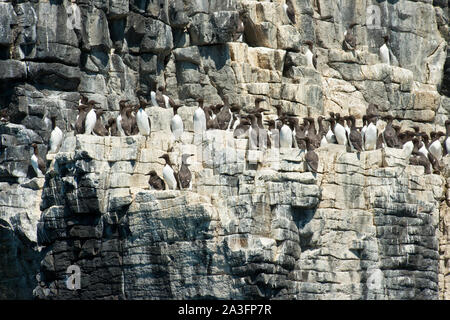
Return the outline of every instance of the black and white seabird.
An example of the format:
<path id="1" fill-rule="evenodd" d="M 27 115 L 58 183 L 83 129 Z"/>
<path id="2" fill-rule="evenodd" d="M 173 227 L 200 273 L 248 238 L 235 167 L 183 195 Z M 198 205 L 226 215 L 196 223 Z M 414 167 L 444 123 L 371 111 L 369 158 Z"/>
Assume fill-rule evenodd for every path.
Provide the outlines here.
<path id="1" fill-rule="evenodd" d="M 320 140 L 320 146 L 325 146 L 329 143 L 328 142 L 326 138 L 327 131 L 324 126 L 323 123 L 324 118 L 323 116 L 319 116 L 317 120 L 318 122 L 319 131 L 318 132 L 318 136 Z"/>
<path id="2" fill-rule="evenodd" d="M 314 118 L 310 117 L 308 117 L 304 119 L 308 121 L 308 131 L 306 132 L 306 136 L 309 138 L 312 145 L 314 149 L 319 148 L 321 143 L 321 138 L 317 132 L 316 129 L 315 125 Z"/>
<path id="3" fill-rule="evenodd" d="M 392 125 L 393 119 L 392 115 L 387 115 L 381 118 L 387 122 L 385 129 L 382 134 L 383 134 L 384 141 L 387 147 L 394 148 L 399 144 L 396 132 Z"/>
<path id="4" fill-rule="evenodd" d="M 33 154 L 31 157 L 31 164 L 37 176 L 44 175 L 45 175 L 46 171 L 46 164 L 42 157 L 39 156 L 38 147 L 36 143 L 34 143 L 32 144 L 33 150 Z"/>
<path id="5" fill-rule="evenodd" d="M 378 133 L 376 125 L 377 116 L 372 116 L 368 118 L 369 123 L 365 132 L 364 146 L 364 150 L 368 151 L 377 149 L 376 148 L 378 136 Z"/>
<path id="6" fill-rule="evenodd" d="M 352 23 L 347 29 L 344 33 L 344 49 L 348 51 L 352 51 L 356 49 L 356 38 L 354 34 L 354 26 L 358 24 L 356 23 Z"/>
<path id="7" fill-rule="evenodd" d="M 178 115 L 178 110 L 181 106 L 182 105 L 174 104 L 173 109 L 174 115 L 171 120 L 170 125 L 172 133 L 175 139 L 176 140 L 180 139 L 180 138 L 183 133 L 184 129 L 183 122 L 179 114 Z"/>
<path id="8" fill-rule="evenodd" d="M 314 51 L 313 42 L 309 40 L 303 42 L 305 43 L 308 47 L 306 50 L 305 55 L 307 59 L 308 63 L 309 66 L 315 69 L 317 69 L 317 59 L 316 55 Z"/>
<path id="9" fill-rule="evenodd" d="M 111 136 L 119 136 L 119 133 L 117 129 L 116 120 L 115 118 L 110 118 L 109 120 L 108 118 L 107 125 L 106 123 L 105 127 L 108 131 Z"/>
<path id="10" fill-rule="evenodd" d="M 108 130 L 105 127 L 102 122 L 101 117 L 104 112 L 104 110 L 102 109 L 97 109 L 96 111 L 95 109 L 96 117 L 96 123 L 95 123 L 93 131 L 95 135 L 102 136 L 108 136 L 109 134 Z"/>
<path id="11" fill-rule="evenodd" d="M 219 125 L 217 119 L 212 117 L 213 115 L 212 108 L 207 106 L 203 108 L 205 112 L 207 129 L 210 130 L 219 129 Z"/>
<path id="12" fill-rule="evenodd" d="M 326 120 L 330 123 L 329 128 L 326 134 L 326 139 L 329 145 L 330 144 L 337 144 L 336 135 L 335 137 L 334 130 L 336 123 L 333 112 L 330 112 L 329 114 L 330 116 L 331 117 Z"/>
<path id="13" fill-rule="evenodd" d="M 125 131 L 129 132 L 130 130 L 131 132 L 131 127 L 129 123 L 128 124 L 128 119 L 126 114 L 127 112 L 127 108 L 130 108 L 125 104 L 130 100 L 122 100 L 120 101 L 119 102 L 120 112 L 117 118 L 116 119 L 116 126 L 120 136 L 125 136 L 127 135 Z"/>
<path id="14" fill-rule="evenodd" d="M 151 170 L 150 172 L 145 175 L 150 175 L 149 180 L 149 184 L 153 189 L 158 190 L 165 190 L 165 187 L 166 185 L 163 179 L 158 176 L 155 170 Z"/>
<path id="15" fill-rule="evenodd" d="M 390 54 L 389 49 L 387 45 L 389 40 L 389 36 L 387 35 L 386 34 L 383 38 L 384 40 L 384 44 L 380 47 L 379 51 L 380 53 L 380 57 L 381 63 L 388 64 L 389 66 L 390 62 Z"/>
<path id="16" fill-rule="evenodd" d="M 257 122 L 256 116 L 253 114 L 249 114 L 249 117 L 251 121 L 251 125 L 250 125 L 248 134 L 249 140 L 249 148 L 250 150 L 254 150 L 258 148 L 259 144 L 259 128 Z"/>
<path id="17" fill-rule="evenodd" d="M 137 124 L 136 118 L 134 114 L 133 113 L 134 108 L 133 105 L 129 105 L 126 110 L 126 113 L 129 129 L 126 125 L 124 128 L 125 133 L 127 136 L 136 135 L 140 132 L 139 131 Z"/>
<path id="18" fill-rule="evenodd" d="M 180 189 L 190 189 L 191 187 L 192 174 L 188 167 L 187 160 L 190 157 L 195 155 L 193 154 L 183 154 L 182 157 L 182 163 L 180 167 L 180 169 L 178 173 L 178 177 Z"/>
<path id="19" fill-rule="evenodd" d="M 50 136 L 49 144 L 50 148 L 50 153 L 57 153 L 59 149 L 61 146 L 63 139 L 63 133 L 61 129 L 56 125 L 56 117 L 52 115 L 51 119 L 52 125 L 52 130 Z"/>
<path id="20" fill-rule="evenodd" d="M 236 127 L 233 132 L 233 137 L 239 139 L 244 138 L 250 127 L 251 123 L 249 119 L 245 116 L 240 116 L 240 120 L 238 125 Z"/>
<path id="21" fill-rule="evenodd" d="M 434 132 L 434 131 L 430 133 L 431 141 L 428 149 L 429 149 L 430 154 L 431 152 L 435 158 L 439 161 L 441 161 L 443 154 L 443 150 L 442 145 L 440 141 L 440 138 L 446 135 L 442 132 Z"/>
<path id="22" fill-rule="evenodd" d="M 423 166 L 425 170 L 425 174 L 431 174 L 431 164 L 428 158 L 418 151 L 419 142 L 418 138 L 414 136 L 412 140 L 413 145 L 413 149 L 411 158 L 410 159 L 410 163 L 414 165 L 421 165 Z"/>
<path id="23" fill-rule="evenodd" d="M 85 130 L 85 121 L 87 113 L 89 107 L 86 105 L 79 105 L 77 108 L 79 112 L 77 116 L 76 122 L 75 125 L 75 130 L 76 134 L 84 134 Z"/>
<path id="24" fill-rule="evenodd" d="M 446 137 L 444 141 L 444 148 L 445 154 L 450 154 L 450 120 L 446 120 L 445 122 L 446 132 Z"/>
<path id="25" fill-rule="evenodd" d="M 88 135 L 92 134 L 97 118 L 96 113 L 94 107 L 95 104 L 97 104 L 99 103 L 91 100 L 88 103 L 88 111 L 86 115 L 85 124 L 85 131 L 84 133 Z"/>
<path id="26" fill-rule="evenodd" d="M 350 133 L 348 136 L 350 146 L 352 150 L 357 150 L 355 151 L 359 152 L 363 151 L 363 145 L 361 133 L 357 130 L 355 117 L 352 115 L 347 116 L 347 121 L 350 121 Z"/>
<path id="27" fill-rule="evenodd" d="M 341 117 L 339 113 L 337 113 L 335 114 L 336 124 L 334 129 L 334 133 L 336 137 L 336 139 L 338 144 L 346 146 L 347 144 L 347 131 L 345 130 L 344 123 L 344 118 Z"/>
<path id="28" fill-rule="evenodd" d="M 139 133 L 144 136 L 149 136 L 151 131 L 151 126 L 150 119 L 148 115 L 145 110 L 145 107 L 149 105 L 149 103 L 142 99 L 141 98 L 138 106 L 137 104 L 136 113 L 136 120 L 137 126 L 139 130 Z"/>
<path id="29" fill-rule="evenodd" d="M 289 121 L 288 120 L 285 116 L 282 116 L 279 120 L 282 124 L 280 131 L 280 148 L 292 148 L 293 138 L 292 130 L 291 129 L 288 125 Z"/>
<path id="30" fill-rule="evenodd" d="M 196 101 L 199 103 L 198 107 L 195 111 L 193 117 L 194 134 L 203 134 L 206 130 L 206 117 L 203 104 L 204 104 L 204 102 L 203 98 L 200 98 Z"/>
<path id="31" fill-rule="evenodd" d="M 311 141 L 309 137 L 305 137 L 300 140 L 304 140 L 306 144 L 306 149 L 305 160 L 309 171 L 315 173 L 319 172 L 318 171 L 318 167 L 319 159 L 318 155 L 314 152 L 314 149 L 312 145 L 311 146 Z"/>
<path id="32" fill-rule="evenodd" d="M 176 175 L 171 162 L 168 154 L 164 154 L 163 156 L 159 157 L 165 160 L 165 165 L 162 172 L 164 181 L 165 181 L 167 185 L 169 190 L 176 190 L 178 185 L 177 182 Z"/>
<path id="33" fill-rule="evenodd" d="M 400 133 L 399 138 L 401 139 L 402 147 L 403 152 L 406 157 L 410 157 L 414 149 L 414 145 L 413 141 L 412 141 L 415 136 L 415 133 L 411 131 L 408 130 L 408 131 Z"/>
<path id="34" fill-rule="evenodd" d="M 218 112 L 216 117 L 219 125 L 220 130 L 227 130 L 229 127 L 230 123 L 232 120 L 232 112 L 231 112 L 227 97 L 224 97 L 224 105 L 220 107 L 219 112 Z"/>
<path id="35" fill-rule="evenodd" d="M 284 11 L 287 16 L 292 24 L 296 25 L 296 19 L 295 10 L 294 8 L 291 0 L 286 0 L 284 5 L 283 6 Z"/>

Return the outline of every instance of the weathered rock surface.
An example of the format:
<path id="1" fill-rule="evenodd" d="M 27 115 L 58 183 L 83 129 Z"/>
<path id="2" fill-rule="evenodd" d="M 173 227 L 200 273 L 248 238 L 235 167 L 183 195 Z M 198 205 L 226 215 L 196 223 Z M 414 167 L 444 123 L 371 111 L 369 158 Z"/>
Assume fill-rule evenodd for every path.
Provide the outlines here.
<path id="1" fill-rule="evenodd" d="M 266 97 L 265 108 L 281 104 L 285 110 L 302 117 L 338 112 L 355 114 L 359 125 L 369 103 L 377 103 L 382 114 L 389 113 L 401 121 L 402 129 L 418 124 L 424 131 L 441 130 L 450 112 L 448 1 L 357 1 L 293 0 L 297 23 L 292 25 L 282 9 L 283 0 L 263 1 L 236 0 L 228 1 L 61 1 L 53 2 L 0 2 L 0 109 L 7 108 L 12 124 L 0 126 L 0 299 L 23 298 L 148 299 L 171 298 L 382 299 L 450 299 L 448 170 L 439 175 L 423 175 L 423 168 L 410 166 L 397 150 L 365 152 L 358 157 L 335 146 L 319 150 L 320 172 L 316 177 L 305 171 L 304 157 L 295 150 L 248 152 L 246 140 L 237 140 L 222 132 L 208 132 L 202 145 L 192 144 L 192 117 L 198 97 L 203 96 L 206 104 L 223 102 L 225 96 L 250 111 L 256 97 Z M 152 137 L 74 137 L 72 132 L 80 93 L 98 101 L 107 110 L 104 120 L 119 113 L 118 101 L 124 98 L 137 101 L 136 92 L 150 93 L 156 83 L 165 85 L 170 96 L 184 106 L 178 110 L 187 130 L 180 143 L 172 141 L 168 123 L 173 111 L 148 107 L 152 123 Z M 171 148 L 173 161 L 178 164 L 182 152 L 196 153 L 191 168 L 194 173 L 192 191 L 149 191 L 146 173 L 152 169 L 162 173 L 161 155 Z M 46 155 L 53 114 L 67 137 L 59 154 L 47 156 L 52 168 L 45 178 L 35 176 L 30 166 L 31 142 L 39 143 L 39 154 Z M 82 291 L 69 291 L 65 283 L 67 266 L 75 263 L 82 268 Z M 358 47 L 354 53 L 342 50 L 343 32 L 354 21 Z M 384 34 L 390 34 L 390 48 L 395 58 L 392 65 L 381 64 L 378 50 Z M 318 70 L 308 66 L 303 43 L 306 39 L 316 43 Z M 236 33 L 238 18 L 244 21 L 243 37 Z M 376 6 L 380 16 L 371 16 L 370 5 Z"/>

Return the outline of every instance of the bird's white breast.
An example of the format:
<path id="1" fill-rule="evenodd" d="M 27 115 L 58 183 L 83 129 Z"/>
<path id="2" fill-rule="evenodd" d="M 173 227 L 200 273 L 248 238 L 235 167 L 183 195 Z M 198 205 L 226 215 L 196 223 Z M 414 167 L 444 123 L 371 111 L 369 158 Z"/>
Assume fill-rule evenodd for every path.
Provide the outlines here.
<path id="1" fill-rule="evenodd" d="M 120 114 L 119 115 L 116 119 L 116 124 L 118 132 L 119 130 L 120 136 L 125 136 L 125 133 L 121 125 L 122 117 Z"/>
<path id="2" fill-rule="evenodd" d="M 380 47 L 380 52 L 381 62 L 386 64 L 390 64 L 389 51 L 389 49 L 386 44 L 382 44 L 384 45 Z"/>
<path id="3" fill-rule="evenodd" d="M 149 135 L 150 133 L 150 127 L 147 114 L 143 109 L 139 109 L 139 110 L 136 115 L 136 121 L 141 135 Z"/>
<path id="4" fill-rule="evenodd" d="M 171 130 L 177 140 L 182 134 L 183 132 L 183 123 L 181 117 L 177 114 L 173 116 L 171 120 Z"/>
<path id="5" fill-rule="evenodd" d="M 336 139 L 336 138 L 331 129 L 332 128 L 330 128 L 327 133 L 325 137 L 326 137 L 327 142 L 330 144 L 335 144 L 337 142 Z"/>
<path id="6" fill-rule="evenodd" d="M 91 134 L 96 122 L 97 118 L 94 109 L 91 109 L 88 113 L 86 117 L 85 124 L 85 134 Z"/>
<path id="7" fill-rule="evenodd" d="M 403 144 L 403 148 L 402 149 L 404 153 L 405 156 L 408 157 L 411 155 L 414 147 L 414 145 L 412 141 L 407 141 L 407 142 Z"/>
<path id="8" fill-rule="evenodd" d="M 287 125 L 283 125 L 280 131 L 280 147 L 283 148 L 291 148 L 292 146 L 292 139 L 293 139 L 291 130 Z"/>
<path id="9" fill-rule="evenodd" d="M 158 107 L 158 104 L 156 98 L 156 93 L 155 91 L 151 91 L 150 97 L 151 95 L 151 101 L 153 106 Z"/>
<path id="10" fill-rule="evenodd" d="M 341 145 L 346 145 L 347 143 L 346 131 L 344 127 L 341 124 L 337 123 L 334 130 L 337 142 Z"/>
<path id="11" fill-rule="evenodd" d="M 431 152 L 439 162 L 441 160 L 442 156 L 442 146 L 439 140 L 435 140 L 429 147 L 429 152 Z"/>
<path id="12" fill-rule="evenodd" d="M 370 123 L 367 128 L 365 132 L 365 150 L 374 150 L 376 146 L 377 134 L 377 130 L 376 126 L 372 123 Z"/>
<path id="13" fill-rule="evenodd" d="M 206 129 L 206 118 L 204 110 L 201 108 L 199 107 L 195 110 L 193 118 L 194 126 L 194 132 L 197 133 L 203 133 Z"/>
<path id="14" fill-rule="evenodd" d="M 163 177 L 167 184 L 169 189 L 174 190 L 176 189 L 177 185 L 177 183 L 174 175 L 174 171 L 170 166 L 166 164 L 163 169 L 162 174 L 163 172 Z"/>
<path id="15" fill-rule="evenodd" d="M 63 133 L 60 128 L 56 126 L 54 130 L 52 130 L 50 138 L 50 152 L 55 153 L 57 152 L 61 145 L 63 138 Z"/>

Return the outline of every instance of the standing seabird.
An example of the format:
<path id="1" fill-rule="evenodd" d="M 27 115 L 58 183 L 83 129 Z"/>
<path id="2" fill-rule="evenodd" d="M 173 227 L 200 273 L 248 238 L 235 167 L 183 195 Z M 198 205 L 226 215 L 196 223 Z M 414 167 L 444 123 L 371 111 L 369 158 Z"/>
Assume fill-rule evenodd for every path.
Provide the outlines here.
<path id="1" fill-rule="evenodd" d="M 322 137 L 317 133 L 315 125 L 314 118 L 310 117 L 306 117 L 308 118 L 304 118 L 308 121 L 309 127 L 308 125 L 308 130 L 305 134 L 309 139 L 310 137 L 310 141 L 314 149 L 320 147 Z M 319 131 L 320 129 L 320 124 L 319 126 Z"/>
<path id="2" fill-rule="evenodd" d="M 46 171 L 46 165 L 42 157 L 40 157 L 38 151 L 38 147 L 36 143 L 33 143 L 32 146 L 34 151 L 32 156 L 31 157 L 31 164 L 37 176 L 41 175 L 45 175 Z"/>
<path id="3" fill-rule="evenodd" d="M 389 49 L 387 45 L 389 40 L 389 37 L 390 36 L 387 35 L 383 36 L 384 42 L 384 44 L 380 47 L 379 52 L 380 50 L 380 55 L 381 63 L 388 64 L 388 65 L 390 64 Z"/>
<path id="4" fill-rule="evenodd" d="M 377 118 L 376 116 L 372 116 L 368 118 L 369 123 L 365 132 L 364 146 L 364 150 L 368 151 L 371 150 L 375 150 L 378 136 L 377 131 L 376 122 Z"/>
<path id="5" fill-rule="evenodd" d="M 154 189 L 157 190 L 165 190 L 165 187 L 166 185 L 163 179 L 158 176 L 155 170 L 151 170 L 150 172 L 145 174 L 150 176 L 149 181 L 148 180 L 150 186 Z"/>
<path id="6" fill-rule="evenodd" d="M 257 149 L 259 145 L 258 143 L 259 141 L 259 128 L 257 122 L 256 116 L 253 114 L 249 114 L 249 117 L 251 121 L 251 125 L 249 128 L 248 136 L 249 138 L 249 149 L 252 150 Z"/>
<path id="7" fill-rule="evenodd" d="M 175 140 L 179 139 L 183 133 L 184 129 L 183 122 L 181 118 L 178 114 L 178 110 L 181 106 L 182 105 L 175 104 L 173 107 L 174 116 L 172 118 L 170 124 L 171 130 L 174 136 Z"/>
<path id="8" fill-rule="evenodd" d="M 94 109 L 94 105 L 99 103 L 91 100 L 88 103 L 89 109 L 87 110 L 89 110 L 86 115 L 85 124 L 85 134 L 89 135 L 92 134 L 97 118 L 96 113 Z"/>
<path id="9" fill-rule="evenodd" d="M 350 123 L 350 134 L 348 135 L 349 141 L 350 146 L 352 150 L 356 150 L 358 152 L 364 151 L 363 150 L 362 134 L 356 129 L 356 121 L 354 116 L 350 114 L 347 118 Z"/>
<path id="10" fill-rule="evenodd" d="M 88 99 L 87 97 L 82 94 L 80 94 L 79 105 L 87 105 L 89 100 Z"/>
<path id="11" fill-rule="evenodd" d="M 230 106 L 230 109 L 232 113 L 232 119 L 230 122 L 229 129 L 227 130 L 231 131 L 235 131 L 234 130 L 239 123 L 240 119 L 240 107 L 238 104 L 234 103 Z"/>
<path id="12" fill-rule="evenodd" d="M 284 5 L 283 6 L 284 11 L 291 23 L 295 25 L 296 23 L 295 9 L 294 8 L 291 0 L 286 0 Z"/>
<path id="13" fill-rule="evenodd" d="M 393 119 L 392 115 L 387 115 L 381 118 L 387 122 L 385 129 L 382 134 L 383 134 L 383 138 L 385 143 L 387 147 L 394 148 L 399 145 L 398 144 L 398 140 L 396 132 L 392 125 Z"/>
<path id="14" fill-rule="evenodd" d="M 446 137 L 444 141 L 445 150 L 446 154 L 450 154 L 450 120 L 446 120 L 445 122 L 446 132 Z"/>
<path id="15" fill-rule="evenodd" d="M 175 105 L 175 103 L 173 99 L 166 94 L 166 88 L 164 87 L 160 87 L 162 88 L 162 92 L 164 101 L 164 105 L 166 109 L 173 108 Z"/>
<path id="16" fill-rule="evenodd" d="M 157 91 L 154 96 L 155 100 L 156 100 L 157 106 L 158 106 L 162 108 L 167 108 L 166 102 L 166 98 L 164 94 L 164 88 L 163 86 L 159 86 Z"/>
<path id="17" fill-rule="evenodd" d="M 188 167 L 187 160 L 190 157 L 195 155 L 193 154 L 183 154 L 182 157 L 182 163 L 179 170 L 178 175 L 180 189 L 191 189 L 191 185 L 192 175 Z"/>
<path id="18" fill-rule="evenodd" d="M 52 115 L 51 119 L 52 125 L 52 131 L 50 135 L 49 145 L 50 147 L 50 153 L 57 153 L 59 149 L 61 146 L 63 139 L 63 133 L 61 129 L 56 125 L 56 117 Z"/>
<path id="19" fill-rule="evenodd" d="M 249 129 L 251 124 L 250 120 L 246 117 L 244 116 L 240 116 L 239 124 L 236 126 L 233 132 L 233 137 L 236 138 L 241 139 L 239 138 L 244 138 L 246 133 Z"/>
<path id="20" fill-rule="evenodd" d="M 419 152 L 420 152 L 426 156 L 428 159 L 429 150 L 428 152 L 429 143 L 429 139 L 428 135 L 424 132 L 420 132 L 416 134 L 419 136 L 420 136 L 421 140 L 419 143 Z"/>
<path id="21" fill-rule="evenodd" d="M 402 149 L 405 156 L 408 157 L 412 154 L 414 147 L 413 139 L 415 135 L 414 132 L 410 131 L 408 131 L 400 133 L 400 137 L 402 141 L 401 140 L 402 145 Z"/>
<path id="22" fill-rule="evenodd" d="M 318 137 L 320 141 L 320 146 L 324 146 L 328 144 L 326 137 L 327 130 L 325 128 L 323 124 L 324 117 L 323 116 L 319 116 L 317 119 L 318 125 Z"/>
<path id="23" fill-rule="evenodd" d="M 157 107 L 159 106 L 157 99 L 157 95 L 156 84 L 154 84 L 153 87 L 154 90 L 151 90 L 150 94 L 150 98 L 152 105 L 152 106 Z"/>
<path id="24" fill-rule="evenodd" d="M 203 134 L 206 130 L 206 117 L 205 112 L 203 108 L 204 100 L 203 98 L 200 98 L 196 101 L 199 103 L 198 107 L 195 111 L 193 117 L 194 134 Z"/>
<path id="25" fill-rule="evenodd" d="M 279 122 L 280 120 L 282 125 L 280 131 L 280 148 L 292 148 L 292 144 L 293 140 L 292 131 L 288 125 L 287 126 L 288 121 L 286 117 L 283 115 L 279 120 Z"/>
<path id="26" fill-rule="evenodd" d="M 326 139 L 329 145 L 330 144 L 337 144 L 337 141 L 334 132 L 335 124 L 334 113 L 332 112 L 330 112 L 330 118 L 329 118 L 326 120 L 330 123 L 328 131 L 326 135 Z"/>
<path id="27" fill-rule="evenodd" d="M 209 129 L 213 130 L 214 129 L 219 129 L 219 125 L 216 118 L 212 118 L 212 114 L 213 114 L 211 107 L 206 106 L 204 109 L 205 112 L 207 129 L 209 130 Z"/>
<path id="28" fill-rule="evenodd" d="M 304 140 L 306 144 L 306 149 L 307 151 L 305 155 L 305 160 L 309 171 L 315 173 L 319 172 L 318 171 L 318 166 L 319 160 L 318 156 L 314 151 L 310 138 L 306 137 L 305 137 L 300 140 Z"/>
<path id="29" fill-rule="evenodd" d="M 365 140 L 365 133 L 367 129 L 368 123 L 368 117 L 367 115 L 363 115 L 362 119 L 363 121 L 363 126 L 361 130 L 361 134 L 363 143 L 364 146 Z"/>
<path id="30" fill-rule="evenodd" d="M 78 113 L 75 125 L 75 130 L 76 134 L 84 134 L 85 130 L 85 121 L 87 113 L 89 107 L 86 105 L 79 105 L 77 108 L 79 113 Z"/>
<path id="31" fill-rule="evenodd" d="M 95 109 L 96 117 L 96 121 L 93 130 L 94 134 L 98 135 L 99 136 L 108 136 L 109 134 L 108 130 L 107 130 L 103 124 L 101 119 L 101 115 L 105 112 L 104 111 L 103 109 L 97 109 L 96 111 Z"/>
<path id="32" fill-rule="evenodd" d="M 163 156 L 159 157 L 165 160 L 165 165 L 162 172 L 164 181 L 165 181 L 167 185 L 169 190 L 176 190 L 177 188 L 177 180 L 175 177 L 175 172 L 173 168 L 168 154 L 164 154 Z"/>
<path id="33" fill-rule="evenodd" d="M 227 130 L 231 121 L 232 121 L 232 113 L 229 106 L 227 97 L 224 97 L 224 104 L 219 110 L 216 117 L 219 124 L 219 128 L 222 130 Z"/>
<path id="34" fill-rule="evenodd" d="M 105 127 L 108 131 L 111 136 L 119 136 L 119 133 L 117 129 L 116 120 L 115 118 L 110 118 L 105 126 Z"/>
<path id="35" fill-rule="evenodd" d="M 305 43 L 308 47 L 306 50 L 305 55 L 307 59 L 308 63 L 309 66 L 315 69 L 317 69 L 317 60 L 315 52 L 314 54 L 313 42 L 309 40 L 303 42 Z"/>
<path id="36" fill-rule="evenodd" d="M 356 24 L 358 23 L 352 23 L 347 29 L 344 33 L 344 49 L 348 51 L 352 51 L 356 49 L 356 39 L 354 33 L 354 26 L 358 25 Z"/>
<path id="37" fill-rule="evenodd" d="M 410 163 L 414 165 L 421 165 L 423 166 L 425 170 L 425 174 L 431 174 L 430 166 L 431 164 L 428 158 L 418 151 L 418 149 L 419 141 L 417 137 L 413 137 L 412 141 L 413 145 L 412 157 L 410 159 Z"/>
<path id="38" fill-rule="evenodd" d="M 442 132 L 437 132 L 437 133 L 433 131 L 433 132 L 430 133 L 431 141 L 428 149 L 429 149 L 430 154 L 431 152 L 435 158 L 439 161 L 442 159 L 443 154 L 442 145 L 439 139 L 443 136 L 446 135 Z"/>
<path id="39" fill-rule="evenodd" d="M 120 112 L 117 118 L 116 119 L 116 126 L 120 136 L 126 136 L 125 129 L 129 130 L 128 118 L 127 118 L 126 114 L 128 106 L 124 104 L 130 100 L 122 100 L 120 101 L 119 102 Z"/>
<path id="40" fill-rule="evenodd" d="M 346 146 L 347 144 L 347 131 L 345 130 L 344 123 L 344 119 L 340 117 L 340 115 L 341 114 L 337 113 L 335 115 L 336 120 L 336 124 L 334 129 L 334 133 L 338 144 Z"/>
<path id="41" fill-rule="evenodd" d="M 136 121 L 138 129 L 140 134 L 144 136 L 149 136 L 151 131 L 151 126 L 150 119 L 148 115 L 145 110 L 145 107 L 149 105 L 149 103 L 142 99 L 140 99 L 140 103 L 135 107 L 137 107 L 136 112 Z"/>

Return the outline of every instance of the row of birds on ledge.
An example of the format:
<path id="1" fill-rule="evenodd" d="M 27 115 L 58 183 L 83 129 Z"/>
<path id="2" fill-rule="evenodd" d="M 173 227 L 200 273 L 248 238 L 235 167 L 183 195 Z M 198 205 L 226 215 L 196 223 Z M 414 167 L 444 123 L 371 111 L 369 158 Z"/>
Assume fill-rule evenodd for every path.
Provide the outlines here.
<path id="1" fill-rule="evenodd" d="M 424 166 L 426 174 L 439 173 L 442 169 L 441 162 L 443 155 L 448 154 L 450 147 L 450 119 L 445 122 L 447 133 L 433 131 L 429 135 L 415 126 L 411 130 L 401 131 L 400 126 L 392 124 L 394 119 L 391 115 L 378 116 L 377 105 L 370 104 L 363 118 L 363 127 L 356 127 L 355 115 L 342 116 L 338 113 L 330 112 L 328 118 L 317 116 L 317 128 L 314 117 L 303 118 L 302 124 L 296 115 L 284 112 L 281 105 L 276 105 L 277 115 L 275 119 L 263 120 L 264 116 L 269 115 L 269 110 L 260 107 L 265 98 L 256 98 L 254 109 L 244 114 L 236 102 L 230 105 L 225 97 L 224 104 L 205 106 L 202 98 L 198 99 L 198 105 L 193 116 L 194 134 L 202 134 L 209 130 L 226 130 L 233 133 L 234 138 L 249 139 L 249 149 L 297 148 L 305 152 L 305 160 L 309 171 L 317 173 L 319 158 L 314 149 L 330 144 L 345 145 L 348 151 L 355 152 L 369 151 L 387 147 L 403 149 L 404 155 L 409 158 L 410 164 Z M 151 91 L 151 104 L 141 98 L 136 106 L 125 100 L 120 101 L 120 114 L 115 118 L 110 118 L 104 126 L 101 117 L 105 110 L 97 107 L 98 103 L 83 96 L 78 107 L 79 112 L 74 128 L 76 134 L 92 134 L 100 136 L 113 136 L 150 135 L 151 129 L 150 117 L 144 109 L 150 104 L 154 107 L 172 108 L 174 114 L 170 123 L 173 136 L 176 140 L 180 138 L 184 130 L 183 122 L 177 111 L 180 106 L 165 94 L 165 87 L 159 87 L 157 92 Z M 154 170 L 148 173 L 150 185 L 157 190 L 172 189 L 185 189 L 190 187 L 191 173 L 186 162 L 191 154 L 183 154 L 179 171 L 175 171 L 167 153 L 160 157 L 166 161 L 162 173 L 164 179 L 160 178 Z M 61 145 L 63 138 L 63 131 L 56 126 L 56 118 L 52 117 L 52 130 L 49 143 L 51 153 L 56 153 Z M 31 159 L 31 163 L 37 175 L 46 171 L 45 161 L 39 156 L 37 145 L 33 143 L 34 153 Z M 384 120 L 386 124 L 384 131 L 378 132 L 378 120 Z M 440 139 L 445 136 L 444 142 Z"/>

